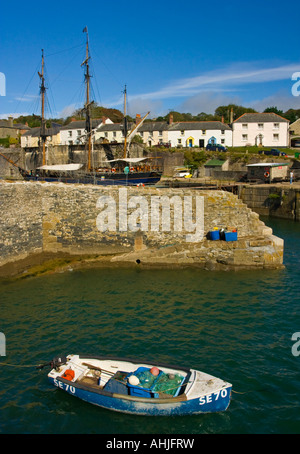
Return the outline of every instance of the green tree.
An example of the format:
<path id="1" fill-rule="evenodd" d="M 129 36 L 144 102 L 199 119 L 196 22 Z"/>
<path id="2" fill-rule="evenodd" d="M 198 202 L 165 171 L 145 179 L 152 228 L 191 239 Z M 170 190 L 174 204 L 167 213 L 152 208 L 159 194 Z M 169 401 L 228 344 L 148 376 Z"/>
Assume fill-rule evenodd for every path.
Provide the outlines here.
<path id="1" fill-rule="evenodd" d="M 215 115 L 219 117 L 219 119 L 224 118 L 224 121 L 229 123 L 231 118 L 231 109 L 233 112 L 233 120 L 235 120 L 245 113 L 257 113 L 255 112 L 257 111 L 252 108 L 245 107 L 234 104 L 230 104 L 226 106 L 219 106 L 215 111 Z"/>
<path id="2" fill-rule="evenodd" d="M 285 112 L 284 111 L 283 117 L 289 120 L 291 124 L 292 123 L 296 121 L 296 120 L 300 118 L 300 109 L 290 109 Z"/>
<path id="3" fill-rule="evenodd" d="M 272 107 L 267 107 L 264 111 L 264 113 L 274 113 L 282 116 L 283 115 L 283 111 L 278 109 L 278 108 L 274 106 Z"/>
<path id="4" fill-rule="evenodd" d="M 103 117 L 103 116 L 108 118 L 115 123 L 120 123 L 123 119 L 124 118 L 123 114 L 120 110 L 111 108 L 107 108 L 102 106 L 100 106 L 96 103 L 91 104 L 91 118 L 95 119 Z M 80 107 L 80 109 L 75 110 L 72 115 L 65 119 L 64 124 L 68 124 L 71 120 L 73 117 L 77 120 L 84 119 L 85 117 L 84 109 Z"/>
<path id="5" fill-rule="evenodd" d="M 191 170 L 196 169 L 205 163 L 207 159 L 206 153 L 203 151 L 198 152 L 190 150 L 186 150 L 184 154 L 184 164 L 189 166 L 193 169 Z"/>

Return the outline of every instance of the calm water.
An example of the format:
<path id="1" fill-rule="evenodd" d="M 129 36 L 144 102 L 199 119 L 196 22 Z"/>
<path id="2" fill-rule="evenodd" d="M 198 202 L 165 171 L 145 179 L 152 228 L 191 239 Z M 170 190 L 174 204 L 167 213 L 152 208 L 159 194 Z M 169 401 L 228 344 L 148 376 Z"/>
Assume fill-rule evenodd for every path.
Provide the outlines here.
<path id="1" fill-rule="evenodd" d="M 228 273 L 224 272 L 184 271 L 100 270 L 79 271 L 31 279 L 21 282 L 0 284 L 1 298 L 1 312 L 0 329 L 6 336 L 7 357 L 0 357 L 0 433 L 38 433 L 159 434 L 300 433 L 300 357 L 292 356 L 292 333 L 300 331 L 299 302 L 300 279 L 299 272 L 300 240 L 300 224 L 278 220 L 266 220 L 277 235 L 285 239 L 285 270 Z M 85 353 L 136 357 L 188 366 L 208 372 L 232 383 L 234 391 L 229 409 L 224 413 L 185 417 L 143 417 L 124 415 L 92 406 L 51 387 L 47 380 L 48 369 L 36 371 L 34 365 L 49 361 L 59 353 Z M 5 362 L 19 367 L 4 365 Z"/>

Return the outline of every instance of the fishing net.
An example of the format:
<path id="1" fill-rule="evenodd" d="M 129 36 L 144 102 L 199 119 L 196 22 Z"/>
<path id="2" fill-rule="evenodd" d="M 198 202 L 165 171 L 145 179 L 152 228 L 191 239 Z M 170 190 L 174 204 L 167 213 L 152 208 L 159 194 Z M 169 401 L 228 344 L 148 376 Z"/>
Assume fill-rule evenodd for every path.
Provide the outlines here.
<path id="1" fill-rule="evenodd" d="M 148 389 L 152 387 L 154 383 L 157 378 L 157 376 L 155 376 L 149 371 L 151 370 L 143 370 L 145 371 L 137 372 L 136 371 L 135 376 L 138 377 L 140 384 L 139 382 L 139 386 L 143 387 Z"/>
<path id="2" fill-rule="evenodd" d="M 153 391 L 166 393 L 167 394 L 175 395 L 179 386 L 182 382 L 183 378 L 181 375 L 177 374 L 167 374 L 163 373 L 158 379 L 157 381 L 152 388 Z"/>
<path id="3" fill-rule="evenodd" d="M 149 389 L 154 392 L 160 392 L 172 395 L 175 395 L 177 391 L 179 386 L 182 382 L 184 377 L 179 374 L 171 374 L 160 372 L 159 376 L 155 376 L 148 370 L 144 370 L 142 371 L 134 373 L 138 378 L 140 382 L 139 386 L 144 388 Z"/>

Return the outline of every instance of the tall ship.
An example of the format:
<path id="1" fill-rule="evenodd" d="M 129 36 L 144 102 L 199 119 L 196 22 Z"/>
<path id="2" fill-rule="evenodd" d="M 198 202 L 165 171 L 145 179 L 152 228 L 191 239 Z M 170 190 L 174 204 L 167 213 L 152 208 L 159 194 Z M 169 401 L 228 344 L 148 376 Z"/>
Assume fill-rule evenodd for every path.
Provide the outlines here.
<path id="1" fill-rule="evenodd" d="M 41 69 L 38 73 L 40 80 L 41 112 L 41 124 L 39 134 L 39 151 L 42 155 L 42 165 L 30 171 L 25 170 L 19 167 L 18 168 L 24 179 L 28 181 L 40 181 L 89 184 L 104 185 L 154 185 L 161 179 L 162 171 L 157 169 L 158 165 L 152 165 L 154 158 L 144 157 L 129 157 L 130 142 L 150 112 L 145 115 L 138 124 L 131 129 L 129 127 L 126 112 L 126 102 L 127 90 L 125 85 L 124 96 L 124 113 L 123 126 L 124 144 L 123 155 L 114 159 L 107 159 L 102 163 L 101 167 L 96 168 L 92 166 L 94 146 L 95 129 L 93 129 L 92 110 L 92 104 L 95 102 L 90 100 L 90 81 L 91 77 L 90 70 L 90 58 L 88 31 L 86 26 L 83 31 L 86 35 L 86 42 L 85 59 L 81 65 L 85 70 L 84 75 L 86 91 L 85 103 L 83 110 L 85 118 L 85 146 L 87 150 L 87 162 L 48 165 L 46 161 L 46 145 L 48 133 L 46 128 L 45 111 L 45 96 L 46 90 L 44 64 L 44 53 L 42 49 L 42 60 Z M 12 165 L 13 162 L 7 159 Z"/>

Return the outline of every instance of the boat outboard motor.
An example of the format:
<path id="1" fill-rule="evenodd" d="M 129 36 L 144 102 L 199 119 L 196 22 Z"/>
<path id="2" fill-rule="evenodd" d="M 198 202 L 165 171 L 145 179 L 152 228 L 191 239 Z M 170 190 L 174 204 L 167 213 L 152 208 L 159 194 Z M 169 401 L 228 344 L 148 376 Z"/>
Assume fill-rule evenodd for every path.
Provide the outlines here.
<path id="1" fill-rule="evenodd" d="M 53 358 L 52 362 L 51 363 L 51 367 L 56 369 L 57 371 L 59 367 L 67 363 L 67 357 L 63 355 L 61 355 L 61 356 Z"/>
<path id="2" fill-rule="evenodd" d="M 38 369 L 42 369 L 47 366 L 50 366 L 52 370 L 54 367 L 57 371 L 59 368 L 59 367 L 67 363 L 67 357 L 64 355 L 60 355 L 62 356 L 55 357 L 52 361 L 45 364 L 40 365 L 35 368 Z"/>

